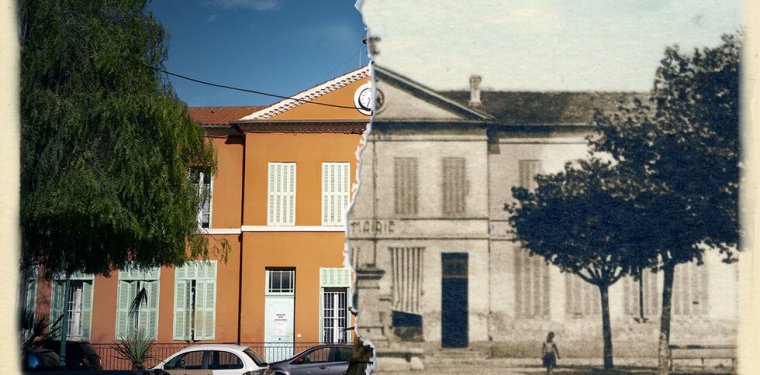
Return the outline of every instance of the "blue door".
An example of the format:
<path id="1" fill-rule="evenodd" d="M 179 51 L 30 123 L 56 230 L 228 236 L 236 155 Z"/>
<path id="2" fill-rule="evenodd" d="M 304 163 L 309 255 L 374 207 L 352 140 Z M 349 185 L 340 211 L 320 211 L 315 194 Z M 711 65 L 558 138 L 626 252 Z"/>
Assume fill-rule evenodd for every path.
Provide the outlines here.
<path id="1" fill-rule="evenodd" d="M 468 346 L 468 253 L 442 253 L 442 315 L 441 319 L 442 337 L 442 346 L 450 348 L 462 348 Z"/>

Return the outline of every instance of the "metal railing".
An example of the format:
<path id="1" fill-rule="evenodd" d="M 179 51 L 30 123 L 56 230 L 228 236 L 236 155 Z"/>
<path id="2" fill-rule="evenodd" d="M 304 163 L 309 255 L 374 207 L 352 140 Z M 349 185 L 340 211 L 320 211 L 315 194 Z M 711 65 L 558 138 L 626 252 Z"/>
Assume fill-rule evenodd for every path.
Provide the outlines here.
<path id="1" fill-rule="evenodd" d="M 274 342 L 241 342 L 240 345 L 247 346 L 257 353 L 268 362 L 275 362 L 289 358 L 298 353 L 311 347 L 322 344 L 318 342 L 292 342 L 288 343 Z M 104 370 L 130 370 L 133 364 L 128 360 L 121 358 L 111 343 L 91 343 L 90 346 L 97 352 L 101 359 Z M 144 363 L 145 367 L 149 368 L 154 366 L 176 352 L 186 347 L 201 344 L 221 344 L 223 343 L 203 342 L 198 342 L 193 344 L 183 343 L 159 343 L 155 344 L 151 352 L 152 358 L 148 360 Z M 224 343 L 227 344 L 236 344 L 234 343 Z"/>

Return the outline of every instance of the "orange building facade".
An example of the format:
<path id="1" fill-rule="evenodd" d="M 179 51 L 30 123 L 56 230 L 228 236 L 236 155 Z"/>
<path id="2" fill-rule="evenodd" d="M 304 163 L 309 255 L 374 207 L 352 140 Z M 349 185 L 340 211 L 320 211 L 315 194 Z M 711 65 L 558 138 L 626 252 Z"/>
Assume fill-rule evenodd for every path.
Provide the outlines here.
<path id="1" fill-rule="evenodd" d="M 308 343 L 347 341 L 353 321 L 350 314 L 352 273 L 345 260 L 346 212 L 357 187 L 358 154 L 369 119 L 370 75 L 366 67 L 348 73 L 266 107 L 190 107 L 190 115 L 202 125 L 215 149 L 218 168 L 213 176 L 192 175 L 201 188 L 211 190 L 211 199 L 199 209 L 199 229 L 206 234 L 212 247 L 226 242 L 230 248 L 225 257 L 215 253 L 209 261 L 190 261 L 185 266 L 115 272 L 110 276 L 72 275 L 67 300 L 64 304 L 63 280 L 43 281 L 34 274 L 26 275 L 27 282 L 20 301 L 28 311 L 56 316 L 67 306 L 68 339 L 110 344 L 134 329 L 142 329 L 152 334 L 158 344 L 181 344 L 207 342 L 267 343 L 261 354 L 271 361 L 286 355 Z M 148 300 L 136 314 L 129 314 L 129 304 L 137 291 L 146 288 Z"/>

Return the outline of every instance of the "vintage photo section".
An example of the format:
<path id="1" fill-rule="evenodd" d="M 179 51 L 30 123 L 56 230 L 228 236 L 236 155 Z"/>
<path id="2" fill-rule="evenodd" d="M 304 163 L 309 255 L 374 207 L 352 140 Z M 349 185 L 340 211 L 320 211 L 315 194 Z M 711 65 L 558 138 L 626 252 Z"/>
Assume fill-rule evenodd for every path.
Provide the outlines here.
<path id="1" fill-rule="evenodd" d="M 737 1 L 632 2 L 479 1 L 475 3 L 451 2 L 362 1 L 359 5 L 368 29 L 375 93 L 375 110 L 360 169 L 361 186 L 349 215 L 348 240 L 356 276 L 356 302 L 360 313 L 359 332 L 376 346 L 378 372 L 433 370 L 465 363 L 509 363 L 515 366 L 542 366 L 542 345 L 551 331 L 563 354 L 559 365 L 603 365 L 605 348 L 603 325 L 607 309 L 615 366 L 657 367 L 665 271 L 659 255 L 647 254 L 646 244 L 628 240 L 632 228 L 646 228 L 632 212 L 591 201 L 585 216 L 571 206 L 544 211 L 543 226 L 531 225 L 531 213 L 518 209 L 551 180 L 533 177 L 565 171 L 566 163 L 589 160 L 590 135 L 594 140 L 600 125 L 639 102 L 652 106 L 644 112 L 656 117 L 656 103 L 650 103 L 658 69 L 677 58 L 694 58 L 694 50 L 742 51 L 742 82 L 741 241 L 734 236 L 723 243 L 738 261 L 726 264 L 726 253 L 708 247 L 692 249 L 703 261 L 678 261 L 673 269 L 669 341 L 676 366 L 697 349 L 709 358 L 708 365 L 748 373 L 756 366 L 754 355 L 757 329 L 751 314 L 757 301 L 752 283 L 756 261 L 750 251 L 755 214 L 753 197 L 757 181 L 752 168 L 752 131 L 755 48 L 752 23 L 746 17 L 756 5 Z M 549 245 L 564 233 L 580 234 L 583 240 L 566 239 L 564 243 L 588 244 L 582 220 L 598 220 L 604 224 L 587 226 L 591 235 L 616 237 L 624 250 L 639 255 L 619 258 L 612 276 L 583 272 L 552 255 Z M 604 159 L 598 165 L 588 161 L 585 177 L 590 182 L 608 177 Z M 724 223 L 717 217 L 704 236 L 713 235 Z M 607 282 L 606 304 L 601 303 L 599 284 Z M 676 228 L 684 224 L 680 217 L 668 217 L 669 222 Z M 706 159 L 694 170 L 711 169 Z M 626 223 L 616 230 L 612 217 Z M 612 247 L 584 251 L 597 254 Z M 698 110 L 686 108 L 685 118 Z M 536 244 L 531 254 L 524 244 Z"/>

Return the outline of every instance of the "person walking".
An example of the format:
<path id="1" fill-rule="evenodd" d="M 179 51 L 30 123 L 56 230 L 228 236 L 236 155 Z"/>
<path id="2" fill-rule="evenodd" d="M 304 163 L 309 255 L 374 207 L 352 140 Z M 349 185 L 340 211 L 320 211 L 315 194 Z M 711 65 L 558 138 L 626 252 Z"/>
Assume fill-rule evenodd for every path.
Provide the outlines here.
<path id="1" fill-rule="evenodd" d="M 550 331 L 547 336 L 546 340 L 543 344 L 542 349 L 543 366 L 547 369 L 547 374 L 550 375 L 553 373 L 553 368 L 556 367 L 556 361 L 560 358 L 557 346 L 554 341 L 555 333 Z"/>

